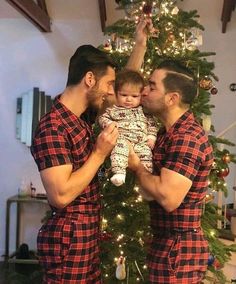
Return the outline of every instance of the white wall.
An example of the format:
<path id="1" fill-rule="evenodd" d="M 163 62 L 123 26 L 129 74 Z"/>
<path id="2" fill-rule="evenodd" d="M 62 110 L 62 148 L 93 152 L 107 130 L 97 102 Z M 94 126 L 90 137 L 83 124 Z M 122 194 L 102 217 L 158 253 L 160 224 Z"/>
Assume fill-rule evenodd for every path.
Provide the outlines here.
<path id="1" fill-rule="evenodd" d="M 52 33 L 42 33 L 28 21 L 16 12 L 13 18 L 0 18 L 0 103 L 1 107 L 0 114 L 0 155 L 1 159 L 0 172 L 0 241 L 0 255 L 4 254 L 5 230 L 5 215 L 6 201 L 8 197 L 16 194 L 22 178 L 25 177 L 29 183 L 30 179 L 36 187 L 38 192 L 44 191 L 36 166 L 27 147 L 18 141 L 15 137 L 16 98 L 26 91 L 34 87 L 38 87 L 53 97 L 63 91 L 66 81 L 68 61 L 70 57 L 79 45 L 89 43 L 96 46 L 103 42 L 103 35 L 100 25 L 100 19 L 98 5 L 98 1 L 90 0 L 48 0 L 48 10 L 52 20 Z M 37 229 L 40 225 L 41 218 L 44 214 L 44 210 L 38 206 L 24 206 L 22 211 L 27 212 L 22 227 L 21 240 L 30 244 L 31 248 L 35 248 L 35 237 Z M 12 219 L 11 234 L 11 249 L 14 249 L 15 239 L 15 205 L 13 205 L 11 212 Z M 8 3 L 5 8 L 13 9 Z"/>
<path id="2" fill-rule="evenodd" d="M 15 121 L 16 97 L 33 87 L 38 87 L 53 97 L 64 89 L 66 80 L 68 60 L 77 47 L 82 44 L 90 43 L 96 46 L 103 42 L 104 37 L 101 31 L 98 4 L 96 0 L 47 0 L 49 14 L 53 20 L 52 27 L 52 33 L 41 33 L 29 22 L 21 16 L 10 18 L 0 18 L 0 131 L 1 135 L 0 142 L 0 155 L 1 159 L 0 174 L 0 192 L 1 196 L 0 203 L 0 254 L 4 254 L 5 230 L 5 215 L 6 199 L 10 196 L 16 194 L 22 177 L 25 177 L 35 185 L 38 192 L 44 191 L 34 162 L 27 147 L 15 139 Z M 187 9 L 197 9 L 201 17 L 201 23 L 205 26 L 203 51 L 216 51 L 217 55 L 212 60 L 216 65 L 215 73 L 219 76 L 220 80 L 216 85 L 219 91 L 217 95 L 212 97 L 212 102 L 216 107 L 212 117 L 217 133 L 219 133 L 236 119 L 236 94 L 229 91 L 229 84 L 236 81 L 236 60 L 235 56 L 236 42 L 236 12 L 233 13 L 231 21 L 228 25 L 226 34 L 222 34 L 220 18 L 223 0 L 186 0 L 179 4 Z M 35 248 L 35 236 L 44 212 L 38 205 L 34 207 L 24 207 L 25 217 L 21 234 L 21 240 L 27 242 L 31 248 Z M 12 220 L 11 233 L 11 249 L 14 249 L 15 224 Z M 235 166 L 231 171 L 229 179 L 229 186 L 232 187 L 235 176 Z M 225 136 L 236 143 L 236 128 L 232 133 Z M 108 22 L 114 21 L 115 17 L 114 9 L 108 16 Z M 107 0 L 107 8 L 111 7 L 113 0 Z M 16 215 L 14 205 L 12 211 L 12 218 Z M 232 190 L 228 201 L 232 203 Z"/>

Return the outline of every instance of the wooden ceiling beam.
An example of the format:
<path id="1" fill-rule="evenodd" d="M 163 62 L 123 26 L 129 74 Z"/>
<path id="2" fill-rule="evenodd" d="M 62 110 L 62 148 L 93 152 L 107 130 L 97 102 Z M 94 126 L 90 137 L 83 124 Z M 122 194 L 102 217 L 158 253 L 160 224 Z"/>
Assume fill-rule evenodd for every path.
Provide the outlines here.
<path id="1" fill-rule="evenodd" d="M 236 0 L 224 0 L 223 2 L 222 15 L 221 13 L 222 29 L 222 33 L 225 33 L 226 31 L 227 24 L 231 19 L 231 15 L 233 10 L 235 10 Z"/>
<path id="2" fill-rule="evenodd" d="M 5 0 L 22 14 L 42 32 L 51 32 L 51 21 L 49 16 L 47 12 L 45 0 L 37 0 L 38 5 L 32 0 Z"/>
<path id="3" fill-rule="evenodd" d="M 106 5 L 105 0 L 98 0 L 99 6 L 100 18 L 101 24 L 101 28 L 104 33 L 105 30 L 107 17 L 106 12 Z"/>

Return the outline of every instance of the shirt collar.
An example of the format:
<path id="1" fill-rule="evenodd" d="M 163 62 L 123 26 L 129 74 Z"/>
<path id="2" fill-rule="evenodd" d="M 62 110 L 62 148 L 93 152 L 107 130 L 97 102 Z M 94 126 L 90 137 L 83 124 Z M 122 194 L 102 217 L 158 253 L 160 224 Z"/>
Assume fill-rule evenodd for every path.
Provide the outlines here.
<path id="1" fill-rule="evenodd" d="M 165 127 L 162 127 L 160 130 L 160 132 L 161 134 L 168 133 L 168 135 L 172 134 L 173 132 L 181 127 L 184 127 L 182 126 L 186 124 L 188 125 L 190 121 L 193 121 L 194 119 L 193 113 L 189 110 L 187 111 L 183 114 L 183 115 L 179 117 L 177 121 L 175 122 L 167 132 L 166 131 Z"/>
<path id="2" fill-rule="evenodd" d="M 60 96 L 62 95 L 57 95 L 54 100 L 53 105 L 54 108 L 56 113 L 62 118 L 63 122 L 71 127 L 78 125 L 76 124 L 78 123 L 83 126 L 87 125 L 87 124 L 84 120 L 79 117 L 78 117 L 72 112 L 60 101 Z"/>

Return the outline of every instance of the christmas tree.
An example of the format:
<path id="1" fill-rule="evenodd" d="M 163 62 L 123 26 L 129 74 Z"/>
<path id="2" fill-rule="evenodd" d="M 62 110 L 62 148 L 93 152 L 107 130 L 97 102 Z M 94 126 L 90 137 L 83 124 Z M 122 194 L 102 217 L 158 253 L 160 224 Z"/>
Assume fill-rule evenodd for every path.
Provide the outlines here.
<path id="1" fill-rule="evenodd" d="M 227 140 L 215 137 L 214 128 L 210 120 L 211 111 L 214 106 L 210 104 L 210 97 L 217 94 L 215 83 L 218 79 L 214 72 L 214 62 L 208 62 L 206 58 L 216 54 L 212 52 L 202 52 L 198 49 L 202 44 L 201 31 L 205 29 L 199 22 L 199 16 L 196 10 L 187 12 L 179 9 L 173 0 L 146 1 L 134 0 L 116 0 L 118 9 L 124 9 L 126 16 L 107 28 L 105 32 L 109 37 L 106 43 L 99 47 L 108 52 L 121 70 L 125 66 L 133 46 L 135 28 L 141 17 L 151 17 L 155 30 L 149 37 L 147 44 L 147 49 L 141 72 L 145 78 L 148 78 L 152 70 L 165 59 L 173 59 L 178 60 L 193 70 L 199 81 L 198 95 L 192 109 L 195 116 L 209 135 L 209 139 L 214 149 L 214 164 L 209 179 L 209 191 L 205 201 L 202 223 L 205 235 L 209 242 L 210 255 L 208 263 L 208 267 L 211 272 L 209 278 L 215 279 L 220 283 L 226 283 L 226 279 L 222 271 L 222 267 L 229 259 L 232 251 L 236 251 L 236 246 L 225 246 L 218 238 L 222 232 L 217 229 L 217 222 L 224 220 L 213 200 L 215 192 L 222 191 L 227 196 L 227 185 L 224 178 L 229 174 L 229 162 L 236 162 L 235 157 L 227 148 L 222 149 L 219 145 L 233 146 L 234 144 Z M 118 188 L 112 185 L 109 180 L 110 172 L 110 164 L 108 160 L 99 174 L 103 184 L 103 200 L 102 233 L 101 237 L 102 243 L 102 266 L 104 283 L 147 283 L 147 268 L 145 264 L 146 249 L 150 238 L 148 205 L 138 193 L 132 173 L 128 174 L 126 184 Z"/>

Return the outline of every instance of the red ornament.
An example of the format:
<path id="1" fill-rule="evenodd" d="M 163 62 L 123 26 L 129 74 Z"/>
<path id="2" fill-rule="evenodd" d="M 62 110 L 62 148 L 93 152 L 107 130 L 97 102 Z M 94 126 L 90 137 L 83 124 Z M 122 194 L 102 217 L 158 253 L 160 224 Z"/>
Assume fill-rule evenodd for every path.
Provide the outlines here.
<path id="1" fill-rule="evenodd" d="M 150 15 L 152 12 L 152 5 L 148 4 L 145 4 L 143 7 L 143 13 L 147 15 Z"/>
<path id="2" fill-rule="evenodd" d="M 229 168 L 228 167 L 226 168 L 221 169 L 217 175 L 218 177 L 223 178 L 228 176 L 229 174 Z"/>
<path id="3" fill-rule="evenodd" d="M 217 270 L 221 270 L 219 269 L 223 268 L 223 266 L 219 261 L 216 257 L 213 263 L 213 267 Z"/>
<path id="4" fill-rule="evenodd" d="M 210 91 L 212 95 L 216 95 L 218 93 L 218 89 L 215 87 L 213 87 Z"/>
<path id="5" fill-rule="evenodd" d="M 100 240 L 103 241 L 108 241 L 112 239 L 112 235 L 111 234 L 106 232 L 106 231 L 102 232 L 101 232 L 100 236 Z"/>

